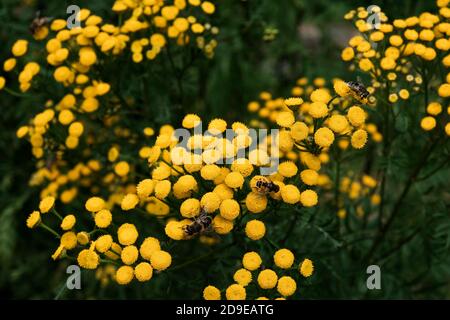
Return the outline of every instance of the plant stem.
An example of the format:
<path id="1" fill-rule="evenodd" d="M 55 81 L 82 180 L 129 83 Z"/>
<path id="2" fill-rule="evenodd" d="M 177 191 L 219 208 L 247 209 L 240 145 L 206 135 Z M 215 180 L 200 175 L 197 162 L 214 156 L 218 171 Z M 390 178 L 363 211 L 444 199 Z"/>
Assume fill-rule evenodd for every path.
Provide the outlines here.
<path id="1" fill-rule="evenodd" d="M 327 104 L 327 108 L 328 110 L 330 106 L 332 102 L 332 101 L 339 97 L 339 95 L 335 94 L 337 95 L 335 95 L 331 98 Z"/>
<path id="2" fill-rule="evenodd" d="M 393 248 L 381 257 L 379 258 L 380 262 L 381 264 L 393 254 L 399 250 L 406 244 L 412 240 L 421 230 L 421 227 L 419 227 L 407 237 L 403 239 Z"/>
<path id="3" fill-rule="evenodd" d="M 54 298 L 54 300 L 59 300 L 67 287 L 67 284 L 65 280 L 63 284 L 58 291 L 57 295 Z"/>
<path id="4" fill-rule="evenodd" d="M 400 209 L 404 199 L 415 182 L 417 177 L 424 166 L 428 158 L 431 154 L 433 150 L 438 144 L 439 139 L 435 139 L 435 141 L 429 146 L 427 151 L 423 153 L 423 155 L 421 159 L 416 167 L 411 173 L 399 197 L 395 203 L 391 214 L 385 225 L 384 224 L 381 228 L 378 235 L 375 239 L 373 244 L 368 253 L 365 260 L 368 261 L 370 260 L 386 235 L 392 224 L 400 211 Z"/>
<path id="5" fill-rule="evenodd" d="M 173 164 L 168 163 L 168 162 L 161 158 L 160 161 L 164 163 L 170 167 L 172 169 L 181 175 L 184 175 L 185 173 L 178 170 L 171 165 Z"/>
<path id="6" fill-rule="evenodd" d="M 272 246 L 277 249 L 281 248 L 271 240 L 265 236 L 264 239 Z"/>
<path id="7" fill-rule="evenodd" d="M 281 244 L 284 245 L 289 238 L 297 223 L 298 218 L 300 214 L 299 212 L 295 211 L 293 212 L 295 212 L 294 217 L 293 217 L 288 230 L 287 231 L 284 238 L 281 240 Z"/>
<path id="8" fill-rule="evenodd" d="M 52 211 L 61 221 L 63 220 L 62 216 L 59 214 L 55 208 L 53 208 Z"/>
<path id="9" fill-rule="evenodd" d="M 446 160 L 439 165 L 434 169 L 429 172 L 425 175 L 416 179 L 416 181 L 422 181 L 427 179 L 433 175 L 448 164 L 450 161 L 450 160 L 448 157 Z"/>
<path id="10" fill-rule="evenodd" d="M 25 94 L 19 93 L 13 90 L 6 87 L 4 87 L 3 90 L 8 93 L 14 96 L 19 97 L 29 97 L 29 96 Z"/>
<path id="11" fill-rule="evenodd" d="M 185 262 L 181 264 L 169 269 L 171 271 L 172 271 L 183 268 L 191 264 L 202 260 L 218 252 L 217 250 L 211 250 L 211 251 L 203 255 L 199 256 L 195 258 Z M 220 249 L 225 249 L 235 244 L 233 242 L 229 244 L 222 248 Z"/>
<path id="12" fill-rule="evenodd" d="M 390 113 L 389 109 L 390 107 L 388 103 L 384 103 L 384 120 L 385 124 L 383 128 L 384 133 L 383 144 L 383 157 L 387 164 L 383 168 L 381 174 L 381 180 L 380 195 L 381 199 L 379 207 L 378 220 L 378 224 L 379 230 L 381 230 L 383 223 L 384 207 L 386 199 L 385 192 L 387 181 L 387 176 L 388 166 L 389 162 L 387 160 L 389 156 L 390 152 L 390 148 L 391 144 L 389 131 L 390 121 L 390 116 L 389 118 Z M 389 98 L 389 86 L 386 89 L 386 102 Z"/>
<path id="13" fill-rule="evenodd" d="M 47 225 L 42 222 L 39 225 L 39 226 L 48 231 L 54 235 L 59 239 L 60 237 L 60 235 L 55 231 L 51 228 L 47 226 Z"/>
<path id="14" fill-rule="evenodd" d="M 106 259 L 100 259 L 100 262 L 103 263 L 113 264 L 118 266 L 119 264 L 116 262 L 112 260 Z"/>
<path id="15" fill-rule="evenodd" d="M 340 165 L 341 165 L 340 161 L 339 152 L 336 158 L 336 163 L 335 182 L 335 189 L 334 200 L 336 209 L 338 209 L 339 205 L 339 194 L 340 176 Z"/>

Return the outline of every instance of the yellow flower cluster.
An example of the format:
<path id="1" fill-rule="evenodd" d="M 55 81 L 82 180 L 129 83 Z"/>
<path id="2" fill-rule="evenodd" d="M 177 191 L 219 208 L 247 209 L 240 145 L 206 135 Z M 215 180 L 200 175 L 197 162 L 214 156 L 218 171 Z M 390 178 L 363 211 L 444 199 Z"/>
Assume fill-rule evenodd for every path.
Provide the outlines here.
<path id="1" fill-rule="evenodd" d="M 130 37 L 123 37 L 126 42 L 130 41 L 131 45 L 132 58 L 134 62 L 139 63 L 144 60 L 144 56 L 151 60 L 155 59 L 164 47 L 170 46 L 169 41 L 174 41 L 176 45 L 183 46 L 192 41 L 209 57 L 213 56 L 217 42 L 213 37 L 219 33 L 219 29 L 211 24 L 207 17 L 215 12 L 215 6 L 211 1 L 189 0 L 159 1 L 161 0 L 129 1 L 117 0 L 114 4 L 112 10 L 128 17 L 118 31 L 127 36 L 134 33 L 141 33 L 146 31 L 151 34 L 150 37 L 146 36 L 134 39 Z M 102 51 L 108 51 L 115 48 L 114 38 L 105 37 L 105 41 L 100 44 Z"/>
<path id="2" fill-rule="evenodd" d="M 84 206 L 96 228 L 92 231 L 80 229 L 77 225 L 78 219 L 86 219 L 74 214 L 59 215 L 54 208 L 56 199 L 52 195 L 69 183 L 77 184 L 81 175 L 87 177 L 101 168 L 98 161 L 91 161 L 86 165 L 80 165 L 66 173 L 43 168 L 36 173 L 42 176 L 34 180 L 47 179 L 52 181 L 41 193 L 43 197 L 38 210 L 32 213 L 26 222 L 29 229 L 40 225 L 60 238 L 60 243 L 52 257 L 56 260 L 65 256 L 69 251 L 76 254 L 78 264 L 85 269 L 98 269 L 102 262 L 116 266 L 114 280 L 120 284 L 128 284 L 135 278 L 139 281 L 149 281 L 153 274 L 153 269 L 161 271 L 167 269 L 172 263 L 171 255 L 161 249 L 159 240 L 154 237 L 147 237 L 137 246 L 139 233 L 135 224 L 125 223 L 117 227 L 112 224 L 117 211 L 128 211 L 132 214 L 145 213 L 165 218 L 165 234 L 173 240 L 189 240 L 208 231 L 224 236 L 234 229 L 243 230 L 249 239 L 255 241 L 262 239 L 266 233 L 266 226 L 262 219 L 252 218 L 272 207 L 276 201 L 289 206 L 311 207 L 318 203 L 318 195 L 312 188 L 320 181 L 318 171 L 307 168 L 299 171 L 299 164 L 289 160 L 280 163 L 277 171 L 270 176 L 258 175 L 257 171 L 269 162 L 271 154 L 271 141 L 262 141 L 255 150 L 250 150 L 251 137 L 249 128 L 242 123 L 236 122 L 231 125 L 231 130 L 236 134 L 232 140 L 211 135 L 195 134 L 188 139 L 188 148 L 183 148 L 177 145 L 174 128 L 168 125 L 161 127 L 153 145 L 140 148 L 140 158 L 146 158 L 151 171 L 150 176 L 133 185 L 128 183 L 130 167 L 126 161 L 117 161 L 120 153 L 117 147 L 110 148 L 106 156 L 119 184 L 109 189 L 110 194 L 107 198 L 92 196 L 85 201 Z M 62 235 L 42 222 L 40 217 L 51 210 L 59 217 Z M 221 119 L 213 119 L 207 126 L 211 132 L 222 133 L 228 128 L 227 123 Z M 201 118 L 195 115 L 187 115 L 183 121 L 183 126 L 194 131 Z M 76 187 L 73 196 L 68 197 L 65 191 L 60 194 L 61 203 L 71 202 L 77 194 Z M 282 265 L 285 254 L 282 250 L 275 258 L 277 265 Z M 295 185 L 298 176 L 306 186 L 303 191 Z M 227 164 L 221 164 L 225 159 L 239 155 L 243 156 Z M 202 225 L 202 213 L 211 218 L 208 225 Z M 79 186 L 95 184 L 94 177 L 83 182 Z M 201 225 L 200 230 L 190 233 L 189 228 L 194 229 Z M 203 237 L 201 242 L 208 243 L 208 238 Z M 103 184 L 108 185 L 107 179 Z"/>
<path id="3" fill-rule="evenodd" d="M 27 227 L 32 228 L 40 226 L 50 231 L 60 239 L 60 244 L 52 256 L 54 260 L 64 257 L 69 252 L 76 252 L 78 265 L 86 269 L 97 269 L 102 261 L 107 263 L 106 268 L 112 264 L 114 269 L 109 268 L 105 275 L 101 276 L 103 282 L 107 282 L 113 269 L 115 282 L 123 285 L 129 283 L 135 278 L 141 282 L 149 281 L 152 277 L 153 270 L 162 271 L 170 267 L 172 260 L 171 254 L 161 249 L 160 241 L 154 237 L 147 237 L 138 246 L 137 242 L 139 234 L 135 224 L 125 223 L 120 225 L 115 233 L 110 233 L 108 228 L 112 222 L 112 215 L 105 201 L 99 197 L 90 197 L 85 204 L 85 209 L 91 213 L 91 217 L 98 229 L 89 232 L 85 231 L 79 231 L 81 227 L 76 225 L 77 218 L 71 214 L 61 217 L 54 207 L 56 198 L 46 197 L 39 203 L 39 211 L 33 211 L 27 220 Z M 41 220 L 41 215 L 50 211 L 51 209 L 60 220 L 60 227 L 63 231 L 62 235 L 45 224 Z"/>
<path id="4" fill-rule="evenodd" d="M 228 122 L 221 118 L 209 119 L 204 132 L 202 116 L 185 114 L 178 130 L 173 123 L 158 127 L 135 128 L 126 117 L 134 111 L 139 116 L 138 99 L 122 95 L 113 79 L 103 78 L 107 65 L 131 57 L 130 63 L 156 64 L 164 56 L 174 65 L 172 54 L 191 51 L 183 48 L 190 45 L 211 58 L 214 54 L 218 29 L 211 24 L 210 17 L 216 9 L 212 2 L 199 0 L 116 0 L 111 9 L 122 18 L 117 26 L 83 8 L 80 13 L 81 27 L 70 29 L 65 20 L 56 19 L 34 33 L 35 40 L 45 40 L 44 61 L 38 61 L 39 53 L 26 40 L 20 39 L 13 44 L 10 57 L 3 63 L 3 72 L 9 73 L 8 80 L 17 75 L 19 91 L 32 94 L 40 77 L 49 75 L 59 89 L 32 118 L 16 131 L 17 137 L 29 141 L 37 165 L 29 185 L 40 187 L 40 207 L 29 215 L 25 223 L 29 229 L 43 228 L 59 239 L 52 257 L 55 261 L 67 257 L 73 259 L 84 269 L 95 270 L 97 279 L 105 286 L 112 280 L 121 285 L 148 281 L 177 267 L 179 247 L 201 245 L 212 246 L 229 241 L 249 246 L 265 244 L 278 248 L 270 239 L 277 229 L 269 216 L 281 213 L 293 216 L 312 212 L 319 204 L 342 219 L 351 214 L 366 218 L 381 203 L 383 175 L 367 170 L 368 174 L 354 173 L 351 165 L 341 168 L 344 160 L 365 154 L 360 150 L 370 143 L 369 156 L 377 157 L 379 149 L 374 143 L 384 142 L 383 158 L 389 159 L 388 142 L 396 131 L 405 130 L 398 121 L 417 97 L 424 98 L 424 111 L 416 118 L 422 129 L 433 134 L 442 128 L 450 136 L 449 107 L 444 111 L 450 93 L 449 18 L 448 1 L 437 0 L 438 14 L 425 13 L 390 23 L 384 13 L 380 12 L 381 25 L 377 30 L 365 23 L 369 13 L 362 7 L 350 12 L 344 18 L 353 20 L 360 34 L 350 39 L 349 44 L 342 52 L 342 59 L 351 63 L 351 70 L 361 69 L 372 80 L 367 87 L 361 81 L 334 79 L 329 83 L 323 78 L 299 78 L 291 89 L 289 98 L 276 97 L 265 91 L 246 106 L 255 118 L 248 123 Z M 253 287 L 273 298 L 284 299 L 295 295 L 301 282 L 314 274 L 314 264 L 309 258 L 297 261 L 293 251 L 280 247 L 267 265 L 256 251 L 244 253 L 241 266 L 233 274 L 234 283 L 223 290 L 209 284 L 202 293 L 205 300 L 244 300 L 253 294 Z M 0 90 L 11 91 L 14 84 L 0 75 Z M 259 136 L 253 129 L 277 129 L 275 135 Z M 429 72 L 435 64 L 446 70 L 440 77 Z M 379 130 L 372 121 L 383 115 Z M 140 217 L 151 220 L 153 224 L 141 223 Z"/>
<path id="5" fill-rule="evenodd" d="M 264 237 L 266 230 L 264 222 L 259 219 L 250 218 L 250 214 L 258 214 L 268 210 L 272 202 L 282 201 L 287 205 L 301 205 L 307 208 L 316 205 L 318 201 L 317 193 L 311 189 L 319 179 L 317 171 L 309 169 L 302 170 L 301 174 L 308 187 L 302 191 L 293 183 L 299 171 L 299 165 L 290 160 L 279 163 L 277 172 L 268 177 L 257 174 L 259 169 L 270 162 L 271 152 L 270 141 L 261 141 L 256 149 L 250 150 L 250 144 L 253 139 L 246 125 L 238 122 L 233 123 L 230 129 L 236 135 L 231 139 L 205 134 L 195 134 L 195 127 L 201 124 L 201 119 L 197 115 L 189 114 L 183 119 L 182 124 L 186 129 L 193 131 L 188 140 L 186 148 L 179 146 L 172 127 L 164 126 L 160 131 L 153 146 L 149 146 L 148 161 L 151 168 L 151 178 L 141 180 L 131 192 L 125 195 L 121 202 L 122 210 L 132 210 L 143 206 L 150 215 L 167 216 L 174 209 L 179 215 L 168 219 L 165 228 L 166 235 L 174 240 L 188 240 L 193 237 L 185 229 L 190 226 L 197 225 L 199 217 L 204 213 L 211 216 L 211 231 L 221 235 L 229 234 L 237 223 L 239 228 L 244 228 L 247 237 L 253 240 L 258 240 Z M 210 132 L 223 133 L 227 128 L 227 123 L 221 119 L 214 119 L 207 124 Z M 271 190 L 272 184 L 276 188 Z"/>
<path id="6" fill-rule="evenodd" d="M 233 276 L 234 283 L 227 287 L 225 291 L 225 298 L 228 300 L 243 300 L 248 299 L 246 288 L 255 280 L 259 288 L 267 291 L 269 295 L 269 290 L 276 288 L 277 293 L 281 296 L 274 299 L 277 300 L 284 300 L 288 297 L 293 296 L 297 290 L 297 282 L 295 278 L 300 278 L 300 275 L 306 278 L 311 276 L 314 271 L 313 262 L 307 258 L 298 264 L 296 276 L 293 277 L 287 274 L 288 270 L 292 269 L 295 262 L 295 255 L 288 249 L 283 248 L 276 251 L 273 257 L 274 268 L 270 269 L 262 265 L 262 258 L 257 252 L 253 251 L 245 253 L 242 259 L 242 267 L 235 272 Z M 206 300 L 221 300 L 221 292 L 216 286 L 208 285 L 203 291 L 203 298 Z M 264 296 L 254 298 L 257 300 L 269 300 Z M 279 270 L 277 274 L 275 267 Z"/>
<path id="7" fill-rule="evenodd" d="M 436 1 L 437 13 L 424 12 L 418 15 L 400 19 L 394 19 L 391 23 L 383 12 L 378 12 L 381 22 L 379 27 L 375 27 L 366 22 L 368 13 L 363 7 L 351 11 L 345 15 L 345 19 L 352 20 L 360 33 L 349 40 L 349 46 L 342 51 L 342 60 L 352 62 L 351 69 L 357 68 L 370 75 L 372 93 L 378 102 L 385 105 L 396 104 L 404 105 L 415 103 L 411 99 L 414 93 L 421 93 L 425 101 L 420 101 L 421 109 L 425 114 L 420 121 L 420 125 L 424 131 L 430 131 L 437 127 L 442 128 L 450 136 L 449 112 L 442 112 L 441 104 L 450 96 L 450 56 L 448 52 L 450 45 L 448 38 L 450 31 L 449 22 L 450 14 L 449 1 Z M 431 92 L 438 92 L 435 101 L 428 101 Z M 442 70 L 443 77 L 437 76 L 436 67 Z M 395 107 L 389 106 L 390 110 Z"/>
<path id="8" fill-rule="evenodd" d="M 367 113 L 361 106 L 352 103 L 367 102 L 348 83 L 338 79 L 334 80 L 333 86 L 335 95 L 326 87 L 326 81 L 322 78 L 314 79 L 313 84 L 309 86 L 307 78 L 299 78 L 295 87 L 291 91 L 292 97 L 287 99 L 279 98 L 272 98 L 271 93 L 265 92 L 260 93 L 260 101 L 253 101 L 248 104 L 248 111 L 257 113 L 266 123 L 254 119 L 252 125 L 263 127 L 267 126 L 267 120 L 275 123 L 281 128 L 280 139 L 280 148 L 281 154 L 291 160 L 296 160 L 297 156 L 293 150 L 300 150 L 300 158 L 303 162 L 307 158 L 316 157 L 319 169 L 321 164 L 329 161 L 328 151 L 336 140 L 340 149 L 347 149 L 350 144 L 355 149 L 362 149 L 367 142 L 369 133 L 375 142 L 382 141 L 382 136 L 374 124 L 366 123 Z"/>
<path id="9" fill-rule="evenodd" d="M 55 81 L 62 84 L 68 92 L 57 102 L 48 101 L 45 110 L 37 114 L 29 124 L 18 129 L 17 136 L 21 138 L 28 138 L 33 148 L 33 155 L 37 158 L 42 158 L 45 150 L 55 144 L 52 138 L 45 139 L 45 135 L 52 124 L 58 123 L 63 126 L 68 134 L 65 138 L 65 148 L 74 149 L 78 147 L 86 126 L 85 122 L 78 120 L 85 115 L 96 112 L 99 108 L 110 109 L 116 107 L 110 106 L 112 97 L 102 98 L 110 92 L 110 84 L 96 78 L 99 61 L 111 59 L 110 55 L 124 55 L 130 49 L 134 63 L 142 62 L 144 56 L 152 61 L 165 48 L 168 53 L 173 41 L 178 46 L 185 46 L 193 37 L 197 47 L 204 51 L 207 56 L 212 57 L 218 42 L 212 37 L 218 33 L 218 28 L 211 26 L 206 17 L 214 13 L 215 5 L 208 1 L 193 0 L 162 1 L 157 0 L 135 1 L 118 1 L 114 2 L 112 10 L 128 17 L 120 26 L 104 22 L 101 17 L 93 14 L 87 9 L 82 9 L 79 14 L 80 27 L 70 28 L 65 20 L 59 19 L 53 20 L 45 33 L 46 42 L 45 49 L 47 53 L 46 62 L 23 62 L 26 54 L 35 54 L 28 49 L 28 41 L 22 39 L 15 42 L 11 51 L 13 56 L 3 63 L 3 71 L 8 72 L 17 71 L 21 91 L 26 92 L 32 88 L 33 80 L 39 73 L 44 63 L 48 65 Z M 111 126 L 117 119 L 110 117 L 105 119 L 105 125 Z M 6 79 L 0 76 L 0 90 L 6 86 Z M 127 134 L 125 128 L 123 134 Z"/>
<path id="10" fill-rule="evenodd" d="M 367 174 L 361 176 L 360 179 L 352 176 L 345 176 L 340 180 L 339 191 L 340 191 L 339 195 L 338 204 L 339 208 L 337 214 L 339 218 L 343 219 L 347 217 L 348 210 L 344 208 L 353 208 L 356 214 L 360 218 L 364 216 L 365 212 L 370 212 L 375 207 L 379 205 L 381 200 L 378 192 L 377 191 L 378 181 L 373 177 Z M 370 199 L 367 201 L 364 199 Z"/>
<path id="11" fill-rule="evenodd" d="M 113 265 L 105 265 L 107 266 L 102 266 L 98 267 L 95 274 L 95 278 L 99 281 L 102 287 L 106 287 L 110 282 L 115 280 L 116 271 L 116 267 Z"/>

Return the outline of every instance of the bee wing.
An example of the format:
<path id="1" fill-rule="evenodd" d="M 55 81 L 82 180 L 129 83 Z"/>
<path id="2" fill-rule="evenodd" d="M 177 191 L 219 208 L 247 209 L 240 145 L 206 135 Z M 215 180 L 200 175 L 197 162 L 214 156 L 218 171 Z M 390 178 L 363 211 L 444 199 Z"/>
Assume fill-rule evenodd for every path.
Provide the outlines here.
<path id="1" fill-rule="evenodd" d="M 357 79 L 356 77 L 357 82 L 358 82 L 362 84 L 363 84 L 362 80 L 360 76 L 361 75 L 357 75 Z"/>

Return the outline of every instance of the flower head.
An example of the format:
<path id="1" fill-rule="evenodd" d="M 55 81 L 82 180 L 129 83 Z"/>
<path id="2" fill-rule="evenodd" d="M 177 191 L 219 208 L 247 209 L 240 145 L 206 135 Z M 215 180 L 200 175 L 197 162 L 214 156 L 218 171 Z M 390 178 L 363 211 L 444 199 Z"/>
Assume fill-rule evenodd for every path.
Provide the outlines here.
<path id="1" fill-rule="evenodd" d="M 233 279 L 239 284 L 245 287 L 246 286 L 252 281 L 252 276 L 251 272 L 245 269 L 241 268 L 234 273 Z"/>
<path id="2" fill-rule="evenodd" d="M 277 291 L 283 296 L 290 296 L 294 294 L 296 290 L 297 286 L 295 281 L 292 277 L 288 276 L 282 276 L 278 281 L 277 287 Z"/>
<path id="3" fill-rule="evenodd" d="M 153 253 L 161 250 L 160 244 L 159 240 L 153 237 L 147 237 L 142 243 L 139 250 L 141 257 L 149 262 Z"/>
<path id="4" fill-rule="evenodd" d="M 428 117 L 424 117 L 421 121 L 420 124 L 423 130 L 424 129 L 426 131 L 430 131 L 436 127 L 436 122 L 435 118 L 434 118 L 430 116 L 426 116 Z"/>
<path id="5" fill-rule="evenodd" d="M 67 231 L 69 232 L 65 232 L 61 237 L 60 242 L 63 247 L 68 250 L 70 250 L 76 247 L 77 243 L 77 237 L 75 233 L 71 231 Z"/>
<path id="6" fill-rule="evenodd" d="M 33 211 L 28 217 L 26 223 L 27 227 L 31 229 L 36 227 L 37 226 L 38 226 L 41 221 L 40 211 Z"/>
<path id="7" fill-rule="evenodd" d="M 335 138 L 333 133 L 329 128 L 323 127 L 318 129 L 314 135 L 314 140 L 318 146 L 323 147 L 327 147 L 331 146 L 334 141 Z"/>
<path id="8" fill-rule="evenodd" d="M 313 262 L 309 259 L 304 259 L 300 266 L 300 272 L 304 277 L 308 277 L 312 275 L 314 270 Z"/>
<path id="9" fill-rule="evenodd" d="M 107 252 L 111 247 L 113 242 L 112 236 L 110 235 L 101 235 L 95 242 L 95 248 L 98 252 L 103 253 Z"/>
<path id="10" fill-rule="evenodd" d="M 341 80 L 338 80 L 334 82 L 333 86 L 335 91 L 339 96 L 344 97 L 350 94 L 350 89 L 346 82 L 345 82 Z"/>
<path id="11" fill-rule="evenodd" d="M 135 275 L 137 280 L 141 282 L 149 281 L 152 277 L 153 273 L 153 269 L 149 262 L 142 262 L 135 266 L 134 273 Z"/>
<path id="12" fill-rule="evenodd" d="M 279 126 L 284 127 L 289 127 L 295 122 L 295 118 L 292 112 L 290 111 L 283 111 L 278 114 L 276 121 Z"/>
<path id="13" fill-rule="evenodd" d="M 131 265 L 135 263 L 138 257 L 139 253 L 139 252 L 136 246 L 132 245 L 130 245 L 123 248 L 121 254 L 121 259 L 123 263 L 127 265 Z"/>
<path id="14" fill-rule="evenodd" d="M 242 285 L 238 284 L 231 284 L 226 290 L 226 299 L 229 300 L 245 300 L 246 298 L 246 291 L 244 287 Z"/>
<path id="15" fill-rule="evenodd" d="M 290 97 L 292 98 L 285 99 L 284 102 L 287 107 L 293 111 L 294 111 L 303 103 L 303 99 L 299 97 Z"/>
<path id="16" fill-rule="evenodd" d="M 126 223 L 121 225 L 118 229 L 117 233 L 118 235 L 119 243 L 123 245 L 130 245 L 134 244 L 137 239 L 138 235 L 138 233 L 136 227 L 132 224 Z"/>
<path id="17" fill-rule="evenodd" d="M 257 279 L 258 285 L 263 289 L 270 289 L 274 288 L 277 284 L 278 278 L 277 274 L 274 271 L 270 269 L 266 269 L 262 271 L 258 275 Z"/>
<path id="18" fill-rule="evenodd" d="M 363 130 L 364 129 L 359 129 L 354 132 L 351 137 L 351 143 L 352 145 L 355 149 L 359 149 L 363 148 L 367 141 L 367 136 L 368 138 L 367 131 Z"/>
<path id="19" fill-rule="evenodd" d="M 281 188 L 281 196 L 284 202 L 290 204 L 294 204 L 300 201 L 300 196 L 301 196 L 300 192 L 296 186 L 294 185 L 286 185 L 282 187 Z"/>
<path id="20" fill-rule="evenodd" d="M 220 291 L 219 289 L 211 285 L 208 285 L 203 291 L 203 298 L 206 300 L 220 300 L 221 296 Z"/>
<path id="21" fill-rule="evenodd" d="M 54 205 L 55 201 L 55 198 L 51 196 L 48 196 L 41 200 L 39 207 L 41 213 L 46 213 L 52 209 Z"/>
<path id="22" fill-rule="evenodd" d="M 310 169 L 306 169 L 302 171 L 301 170 L 300 176 L 301 180 L 307 185 L 313 186 L 311 185 L 316 185 L 318 181 L 319 175 L 317 172 L 317 171 Z"/>
<path id="23" fill-rule="evenodd" d="M 200 117 L 194 114 L 189 114 L 185 116 L 182 122 L 182 125 L 184 128 L 191 129 L 198 125 L 201 121 Z"/>
<path id="24" fill-rule="evenodd" d="M 104 209 L 99 211 L 95 214 L 94 219 L 96 226 L 100 228 L 106 228 L 111 224 L 112 220 L 112 215 L 110 211 L 106 209 Z"/>
<path id="25" fill-rule="evenodd" d="M 245 227 L 245 232 L 247 236 L 248 237 L 253 240 L 258 240 L 264 237 L 266 230 L 265 224 L 261 221 L 256 219 L 248 221 Z"/>
<path id="26" fill-rule="evenodd" d="M 95 251 L 88 249 L 83 249 L 78 255 L 77 259 L 78 263 L 82 268 L 89 269 L 96 269 L 100 262 L 100 259 L 98 255 Z"/>
<path id="27" fill-rule="evenodd" d="M 257 253 L 253 251 L 252 252 L 248 252 L 244 254 L 242 261 L 243 267 L 250 271 L 253 271 L 259 268 L 262 262 L 262 260 L 258 253 Z"/>
<path id="28" fill-rule="evenodd" d="M 171 255 L 168 252 L 161 250 L 157 251 L 156 251 L 151 255 L 150 262 L 153 268 L 160 271 L 166 269 L 171 265 L 172 259 Z"/>
<path id="29" fill-rule="evenodd" d="M 123 285 L 129 284 L 133 279 L 134 277 L 134 271 L 133 267 L 129 266 L 121 266 L 121 267 L 117 269 L 116 273 L 115 278 L 118 284 Z"/>
<path id="30" fill-rule="evenodd" d="M 351 107 L 350 107 L 347 113 L 347 117 L 350 122 L 352 125 L 357 127 L 362 125 L 363 124 L 364 124 L 366 118 L 366 114 L 364 110 L 361 108 L 357 106 L 353 106 Z"/>
<path id="31" fill-rule="evenodd" d="M 127 211 L 135 208 L 139 202 L 139 197 L 135 194 L 126 194 L 122 200 L 121 205 L 122 210 L 123 210 Z"/>
<path id="32" fill-rule="evenodd" d="M 224 199 L 220 205 L 220 215 L 224 218 L 228 220 L 233 220 L 238 216 L 240 212 L 240 208 L 239 204 L 236 200 L 232 199 Z"/>
<path id="33" fill-rule="evenodd" d="M 308 190 L 303 191 L 300 195 L 300 202 L 301 202 L 303 206 L 308 207 L 314 206 L 316 205 L 318 201 L 318 197 L 316 192 L 308 189 Z"/>
<path id="34" fill-rule="evenodd" d="M 180 207 L 180 212 L 183 217 L 190 218 L 197 216 L 200 212 L 200 201 L 194 198 L 190 198 L 183 201 Z"/>
<path id="35" fill-rule="evenodd" d="M 98 197 L 91 197 L 86 201 L 85 206 L 86 210 L 90 211 L 91 212 L 97 212 L 105 208 L 105 202 L 102 198 Z"/>
<path id="36" fill-rule="evenodd" d="M 292 265 L 294 262 L 294 256 L 292 252 L 290 250 L 286 249 L 279 249 L 274 255 L 274 261 L 277 266 L 283 269 L 289 269 Z"/>

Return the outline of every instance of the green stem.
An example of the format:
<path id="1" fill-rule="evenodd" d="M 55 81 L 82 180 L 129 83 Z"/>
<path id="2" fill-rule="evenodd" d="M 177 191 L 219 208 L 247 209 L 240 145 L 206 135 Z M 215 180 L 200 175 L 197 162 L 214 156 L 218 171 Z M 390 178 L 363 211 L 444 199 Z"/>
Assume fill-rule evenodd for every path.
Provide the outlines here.
<path id="1" fill-rule="evenodd" d="M 422 81 L 424 93 L 424 97 L 425 109 L 426 109 L 429 103 L 429 98 L 428 81 L 429 83 L 428 78 L 425 66 L 425 64 L 422 60 L 423 67 L 422 72 L 421 71 L 423 81 Z"/>
<path id="2" fill-rule="evenodd" d="M 264 238 L 265 240 L 266 241 L 272 246 L 277 249 L 281 248 L 271 240 L 265 236 Z"/>
<path id="3" fill-rule="evenodd" d="M 92 235 L 93 235 L 98 232 L 103 232 L 107 234 L 108 232 L 106 230 L 102 229 L 96 229 L 88 233 L 90 237 Z"/>
<path id="4" fill-rule="evenodd" d="M 169 163 L 163 159 L 159 160 L 164 163 L 174 170 L 175 171 L 181 175 L 184 175 L 185 173 L 178 170 L 172 166 L 173 165 Z"/>
<path id="5" fill-rule="evenodd" d="M 29 95 L 25 94 L 19 93 L 13 90 L 6 87 L 4 87 L 3 90 L 8 93 L 14 96 L 19 97 L 29 97 Z"/>
<path id="6" fill-rule="evenodd" d="M 395 219 L 400 211 L 401 206 L 403 202 L 409 191 L 415 182 L 417 182 L 417 178 L 421 171 L 425 165 L 434 148 L 437 146 L 440 139 L 436 139 L 428 148 L 428 150 L 424 152 L 422 157 L 415 169 L 411 173 L 399 197 L 395 203 L 391 213 L 387 222 L 383 225 L 374 241 L 374 242 L 367 255 L 365 260 L 368 261 L 372 258 L 376 250 L 383 240 Z"/>
<path id="7" fill-rule="evenodd" d="M 386 103 L 383 109 L 384 113 L 383 142 L 383 157 L 386 161 L 389 156 L 391 143 L 389 131 L 390 121 L 390 110 L 389 112 L 390 105 Z M 382 222 L 384 213 L 384 207 L 386 199 L 385 191 L 387 182 L 387 173 L 389 164 L 388 160 L 386 164 L 383 168 L 381 174 L 381 182 L 380 193 L 381 201 L 379 206 L 378 219 L 378 226 L 381 231 L 382 226 Z M 389 85 L 386 89 L 386 100 L 388 100 L 390 88 L 389 89 Z"/>
<path id="8" fill-rule="evenodd" d="M 334 95 L 327 104 L 327 108 L 328 110 L 330 106 L 334 99 L 335 100 L 337 98 L 339 98 L 339 95 Z"/>
<path id="9" fill-rule="evenodd" d="M 336 164 L 335 183 L 335 192 L 334 196 L 335 206 L 337 210 L 339 206 L 339 194 L 340 176 L 340 160 L 338 155 L 336 158 Z"/>
<path id="10" fill-rule="evenodd" d="M 55 208 L 53 208 L 52 211 L 61 221 L 63 220 L 62 216 L 59 214 Z"/>
<path id="11" fill-rule="evenodd" d="M 57 295 L 54 298 L 54 300 L 59 300 L 62 296 L 62 295 L 65 291 L 66 287 L 67 289 L 67 284 L 65 280 L 63 284 L 58 291 Z"/>
<path id="12" fill-rule="evenodd" d="M 48 231 L 54 235 L 59 239 L 60 237 L 60 235 L 55 231 L 51 228 L 47 226 L 47 225 L 42 222 L 38 225 Z"/>
<path id="13" fill-rule="evenodd" d="M 230 247 L 234 245 L 234 242 L 231 243 L 225 246 L 219 250 L 212 250 L 209 252 L 201 256 L 199 256 L 195 258 L 185 262 L 181 264 L 169 269 L 171 271 L 172 271 L 183 268 L 194 263 L 202 260 L 208 257 L 217 253 L 219 253 L 225 249 Z"/>
<path id="14" fill-rule="evenodd" d="M 445 161 L 436 167 L 436 168 L 429 172 L 425 175 L 416 179 L 416 181 L 422 181 L 427 179 L 433 175 L 445 166 L 450 162 L 450 159 L 446 159 Z"/>
<path id="15" fill-rule="evenodd" d="M 286 233 L 284 238 L 281 241 L 281 242 L 284 246 L 286 242 L 289 238 L 293 231 L 295 226 L 297 225 L 297 221 L 300 215 L 301 214 L 297 211 L 296 210 L 293 218 L 292 219 L 289 228 Z"/>
<path id="16" fill-rule="evenodd" d="M 116 262 L 112 260 L 106 259 L 100 259 L 101 264 L 102 263 L 113 264 L 118 266 L 119 264 Z"/>
<path id="17" fill-rule="evenodd" d="M 175 271 L 173 270 L 181 269 L 191 264 L 202 260 L 208 257 L 214 253 L 214 251 L 211 251 L 207 253 L 185 262 L 170 269 L 170 271 Z"/>

